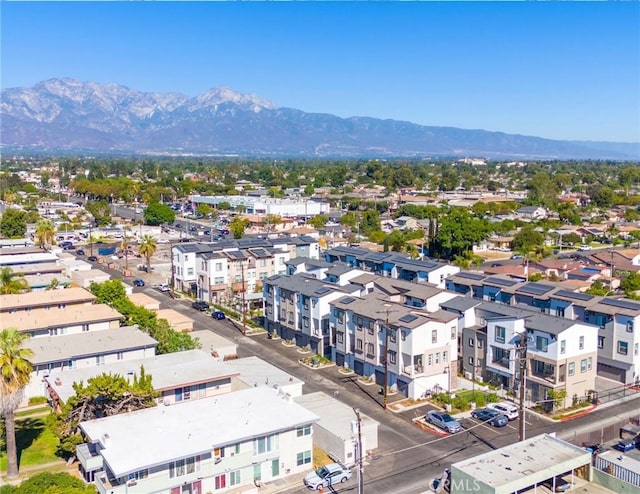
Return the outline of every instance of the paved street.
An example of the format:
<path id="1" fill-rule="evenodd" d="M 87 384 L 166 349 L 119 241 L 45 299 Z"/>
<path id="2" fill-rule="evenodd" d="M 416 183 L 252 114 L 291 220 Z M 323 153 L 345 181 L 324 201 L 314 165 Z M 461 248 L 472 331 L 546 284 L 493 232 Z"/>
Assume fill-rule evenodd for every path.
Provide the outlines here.
<path id="1" fill-rule="evenodd" d="M 192 309 L 190 299 L 172 299 L 168 293 L 162 293 L 151 286 L 155 276 L 142 273 L 141 277 L 148 281 L 147 286 L 133 289 L 145 293 L 159 300 L 162 308 L 171 308 L 193 318 L 195 330 L 206 329 L 217 333 L 238 344 L 239 357 L 258 356 L 304 381 L 304 393 L 324 391 L 351 407 L 355 407 L 379 422 L 379 447 L 367 461 L 364 468 L 364 483 L 367 494 L 417 494 L 427 491 L 429 481 L 455 462 L 518 441 L 518 420 L 511 422 L 505 427 L 498 429 L 481 424 L 470 418 L 460 419 L 464 431 L 450 436 L 442 436 L 422 429 L 413 423 L 413 419 L 424 416 L 433 407 L 428 404 L 398 413 L 383 409 L 379 386 L 360 383 L 355 375 L 347 376 L 341 374 L 335 366 L 314 370 L 297 363 L 301 356 L 297 348 L 284 346 L 281 340 L 268 340 L 265 334 L 244 337 L 240 326 L 227 319 L 222 321 L 212 319 L 209 315 Z M 576 439 L 579 432 L 595 427 L 598 435 L 612 421 L 621 421 L 638 410 L 638 399 L 632 399 L 619 405 L 600 407 L 587 416 L 566 422 L 553 422 L 528 411 L 526 422 L 526 435 L 530 437 L 545 432 L 554 432 L 568 440 Z M 343 485 L 324 491 L 338 493 L 357 492 L 355 471 L 352 479 Z M 271 492 L 290 493 L 301 492 L 302 487 L 297 481 L 294 485 L 286 484 Z M 113 276 L 119 277 L 117 271 L 105 269 Z"/>

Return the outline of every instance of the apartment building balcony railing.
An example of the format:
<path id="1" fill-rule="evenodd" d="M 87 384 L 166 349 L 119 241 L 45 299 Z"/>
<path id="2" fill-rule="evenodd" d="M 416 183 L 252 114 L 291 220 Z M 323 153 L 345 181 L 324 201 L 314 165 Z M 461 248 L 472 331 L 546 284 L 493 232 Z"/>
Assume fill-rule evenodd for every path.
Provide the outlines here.
<path id="1" fill-rule="evenodd" d="M 495 358 L 497 359 L 492 359 L 491 364 L 495 366 L 499 366 L 509 370 L 510 367 L 509 362 L 509 358 L 505 356 L 506 357 Z"/>
<path id="2" fill-rule="evenodd" d="M 412 377 L 423 374 L 425 368 L 421 365 L 409 365 L 402 368 L 402 374 Z"/>
<path id="3" fill-rule="evenodd" d="M 247 290 L 247 283 L 246 281 L 244 282 L 232 282 L 231 285 L 231 290 L 234 292 L 242 292 Z"/>

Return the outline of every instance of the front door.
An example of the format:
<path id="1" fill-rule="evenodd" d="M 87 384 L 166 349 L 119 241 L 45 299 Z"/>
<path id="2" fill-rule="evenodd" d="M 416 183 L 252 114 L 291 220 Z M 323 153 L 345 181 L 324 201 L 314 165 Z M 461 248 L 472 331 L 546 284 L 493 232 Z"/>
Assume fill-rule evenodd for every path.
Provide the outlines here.
<path id="1" fill-rule="evenodd" d="M 279 459 L 276 459 L 272 460 L 271 470 L 271 474 L 272 478 L 278 477 L 279 475 L 279 466 L 280 464 Z"/>

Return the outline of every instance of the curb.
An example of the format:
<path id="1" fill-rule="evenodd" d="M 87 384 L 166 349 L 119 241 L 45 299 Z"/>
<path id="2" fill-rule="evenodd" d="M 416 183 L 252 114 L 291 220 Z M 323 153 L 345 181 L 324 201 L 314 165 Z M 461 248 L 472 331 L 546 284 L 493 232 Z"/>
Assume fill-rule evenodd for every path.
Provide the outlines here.
<path id="1" fill-rule="evenodd" d="M 591 405 L 583 410 L 574 414 L 570 414 L 570 415 L 556 419 L 556 421 L 561 422 L 565 422 L 578 418 L 582 417 L 590 413 L 596 409 L 598 405 Z"/>
<path id="2" fill-rule="evenodd" d="M 416 426 L 427 432 L 429 432 L 442 437 L 446 437 L 450 435 L 450 434 L 433 428 L 421 421 L 421 419 L 414 419 L 413 421 Z"/>

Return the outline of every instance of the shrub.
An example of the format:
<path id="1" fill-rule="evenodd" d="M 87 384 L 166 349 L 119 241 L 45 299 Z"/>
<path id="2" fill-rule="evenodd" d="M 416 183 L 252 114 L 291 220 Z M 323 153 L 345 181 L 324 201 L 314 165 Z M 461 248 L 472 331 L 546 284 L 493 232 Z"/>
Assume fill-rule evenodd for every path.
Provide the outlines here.
<path id="1" fill-rule="evenodd" d="M 28 401 L 28 405 L 32 406 L 33 405 L 37 405 L 46 404 L 48 399 L 44 396 L 37 396 L 35 397 L 30 397 Z"/>

